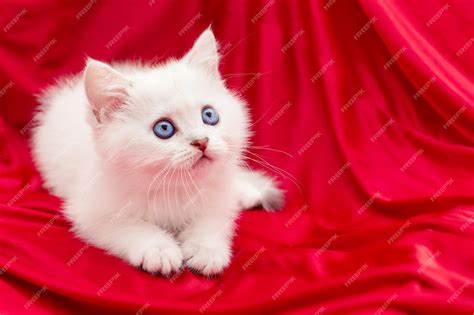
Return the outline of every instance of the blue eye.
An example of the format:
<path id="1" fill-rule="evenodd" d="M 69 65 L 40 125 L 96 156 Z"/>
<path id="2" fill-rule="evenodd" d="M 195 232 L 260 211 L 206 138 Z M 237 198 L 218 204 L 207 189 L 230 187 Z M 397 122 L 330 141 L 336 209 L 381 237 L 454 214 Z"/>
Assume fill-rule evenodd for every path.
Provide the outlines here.
<path id="1" fill-rule="evenodd" d="M 162 119 L 155 124 L 153 128 L 153 132 L 154 132 L 156 136 L 162 139 L 167 139 L 173 136 L 175 132 L 175 128 L 173 124 L 169 121 L 165 119 Z"/>
<path id="2" fill-rule="evenodd" d="M 219 121 L 219 116 L 216 110 L 213 108 L 209 106 L 207 106 L 203 108 L 202 113 L 202 119 L 205 124 L 212 125 L 216 125 Z"/>

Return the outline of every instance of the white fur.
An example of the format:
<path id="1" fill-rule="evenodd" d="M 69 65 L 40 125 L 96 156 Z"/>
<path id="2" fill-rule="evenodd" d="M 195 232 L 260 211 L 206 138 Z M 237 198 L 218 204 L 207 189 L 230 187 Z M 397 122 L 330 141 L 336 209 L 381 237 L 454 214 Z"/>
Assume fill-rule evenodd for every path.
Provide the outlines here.
<path id="1" fill-rule="evenodd" d="M 217 70 L 218 61 L 217 44 L 211 30 L 207 29 L 198 39 L 189 53 L 179 60 L 172 60 L 161 66 L 147 66 L 122 63 L 111 66 L 90 59 L 83 74 L 62 81 L 47 91 L 41 99 L 42 106 L 37 116 L 39 126 L 35 127 L 32 143 L 35 160 L 44 178 L 46 187 L 65 200 L 64 210 L 78 236 L 91 243 L 125 259 L 134 266 L 139 266 L 148 271 L 168 275 L 178 270 L 184 262 L 188 267 L 208 275 L 219 273 L 228 265 L 231 257 L 231 242 L 234 231 L 234 222 L 240 208 L 261 205 L 270 210 L 281 207 L 282 195 L 271 179 L 261 173 L 251 172 L 241 167 L 242 152 L 247 145 L 249 136 L 249 116 L 244 102 L 227 89 Z M 152 131 L 154 123 L 162 117 L 171 119 L 179 131 L 168 140 L 159 139 Z M 215 127 L 202 123 L 201 110 L 204 105 L 212 105 L 220 115 L 220 121 Z M 189 143 L 200 137 L 209 137 L 207 153 L 213 159 L 193 165 L 202 155 L 201 151 Z"/>

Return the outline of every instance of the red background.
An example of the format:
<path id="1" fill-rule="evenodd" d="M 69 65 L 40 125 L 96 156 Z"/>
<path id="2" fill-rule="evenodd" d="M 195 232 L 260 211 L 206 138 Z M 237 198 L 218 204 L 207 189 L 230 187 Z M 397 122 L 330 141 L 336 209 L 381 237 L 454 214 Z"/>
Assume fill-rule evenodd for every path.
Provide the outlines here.
<path id="1" fill-rule="evenodd" d="M 427 1 L 313 1 L 218 1 L 17 1 L 4 0 L 0 5 L 0 212 L 0 314 L 99 313 L 193 313 L 365 314 L 379 311 L 385 314 L 471 314 L 474 310 L 474 191 L 473 104 L 474 47 L 473 1 Z M 210 280 L 186 271 L 171 280 L 143 273 L 93 247 L 87 247 L 67 230 L 71 226 L 60 213 L 60 200 L 42 189 L 40 178 L 31 161 L 27 143 L 36 102 L 33 95 L 62 75 L 81 71 L 86 55 L 105 61 L 129 59 L 157 60 L 182 55 L 210 22 L 222 47 L 221 71 L 231 87 L 241 91 L 252 109 L 256 144 L 288 152 L 291 156 L 268 150 L 255 150 L 271 163 L 291 173 L 300 183 L 301 191 L 287 178 L 279 177 L 287 193 L 287 205 L 281 213 L 245 212 L 239 220 L 232 263 L 222 276 Z M 119 32 L 123 35 L 114 43 L 107 45 Z M 399 51 L 398 58 L 392 65 L 386 64 Z M 323 68 L 327 70 L 317 79 L 313 76 Z M 371 20 L 366 31 L 356 35 Z"/>

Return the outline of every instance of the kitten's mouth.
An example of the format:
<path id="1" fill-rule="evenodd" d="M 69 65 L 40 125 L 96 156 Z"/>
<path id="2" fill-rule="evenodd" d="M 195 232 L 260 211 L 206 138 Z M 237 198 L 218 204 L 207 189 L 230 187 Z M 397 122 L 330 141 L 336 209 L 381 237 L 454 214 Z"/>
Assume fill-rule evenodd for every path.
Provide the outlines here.
<path id="1" fill-rule="evenodd" d="M 196 161 L 192 166 L 191 168 L 194 169 L 198 167 L 200 167 L 206 165 L 211 162 L 212 162 L 212 158 L 211 158 L 207 155 L 204 152 Z"/>

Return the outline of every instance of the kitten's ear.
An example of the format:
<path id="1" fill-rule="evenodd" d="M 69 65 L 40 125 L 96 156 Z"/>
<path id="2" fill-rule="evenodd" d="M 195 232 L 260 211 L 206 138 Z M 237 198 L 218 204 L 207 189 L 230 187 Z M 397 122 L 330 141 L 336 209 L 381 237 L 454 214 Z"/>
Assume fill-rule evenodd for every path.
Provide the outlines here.
<path id="1" fill-rule="evenodd" d="M 204 70 L 215 77 L 219 77 L 218 67 L 219 61 L 218 44 L 212 31 L 209 26 L 199 37 L 195 42 L 191 50 L 182 58 L 192 66 L 198 67 Z"/>
<path id="2" fill-rule="evenodd" d="M 93 113 L 99 123 L 106 121 L 110 117 L 112 113 L 122 108 L 127 100 L 128 96 L 127 88 L 131 86 L 130 81 L 117 71 L 108 65 L 93 59 L 88 59 L 84 74 L 85 89 L 87 97 L 91 105 Z"/>

